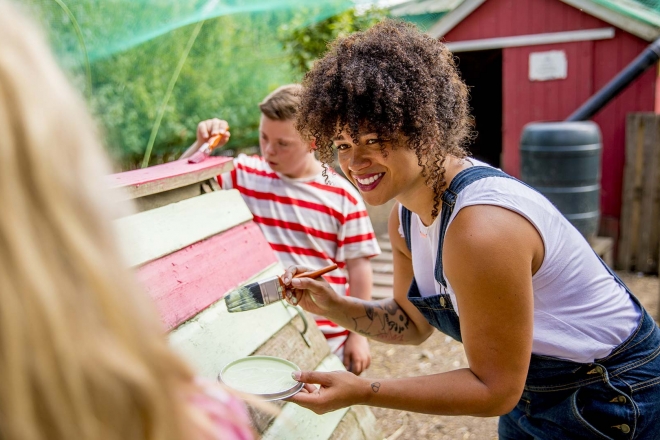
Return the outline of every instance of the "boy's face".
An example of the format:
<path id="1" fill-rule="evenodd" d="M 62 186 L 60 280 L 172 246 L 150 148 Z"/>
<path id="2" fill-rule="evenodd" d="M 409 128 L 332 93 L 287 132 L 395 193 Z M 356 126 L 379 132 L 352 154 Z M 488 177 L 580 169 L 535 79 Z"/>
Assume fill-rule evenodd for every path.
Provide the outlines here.
<path id="1" fill-rule="evenodd" d="M 295 178 L 302 177 L 305 172 L 308 168 L 310 156 L 313 158 L 311 145 L 303 141 L 298 132 L 294 129 L 294 120 L 283 121 L 273 120 L 267 117 L 262 114 L 260 120 L 260 144 L 261 154 L 273 170 L 291 178 Z"/>

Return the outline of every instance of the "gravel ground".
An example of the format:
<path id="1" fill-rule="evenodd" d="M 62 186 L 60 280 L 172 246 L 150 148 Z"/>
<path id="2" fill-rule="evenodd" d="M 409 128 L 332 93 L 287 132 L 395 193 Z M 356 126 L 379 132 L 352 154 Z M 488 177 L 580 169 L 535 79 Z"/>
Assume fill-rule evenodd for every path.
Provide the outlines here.
<path id="1" fill-rule="evenodd" d="M 466 367 L 467 363 L 462 345 L 437 332 L 420 346 L 395 346 L 375 342 L 371 344 L 373 358 L 371 367 L 363 374 L 367 377 L 389 378 L 416 376 L 435 373 Z M 497 439 L 497 418 L 433 416 L 379 408 L 371 408 L 378 420 L 378 426 L 387 440 L 458 439 Z M 660 293 L 658 277 L 640 276 L 633 274 L 620 274 L 623 280 L 651 313 L 655 318 Z"/>

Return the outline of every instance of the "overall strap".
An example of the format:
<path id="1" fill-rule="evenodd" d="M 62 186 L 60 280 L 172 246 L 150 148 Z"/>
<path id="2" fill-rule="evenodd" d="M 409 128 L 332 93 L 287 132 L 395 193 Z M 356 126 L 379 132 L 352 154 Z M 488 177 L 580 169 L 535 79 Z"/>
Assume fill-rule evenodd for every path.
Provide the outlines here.
<path id="1" fill-rule="evenodd" d="M 412 212 L 402 205 L 401 206 L 401 214 L 402 228 L 406 244 L 409 250 L 411 250 L 411 239 L 410 234 L 411 226 Z"/>
<path id="2" fill-rule="evenodd" d="M 442 252 L 446 231 L 459 193 L 468 186 L 473 183 L 484 178 L 493 177 L 514 178 L 496 168 L 483 166 L 474 166 L 459 172 L 452 180 L 449 186 L 442 195 L 441 198 L 443 204 L 441 214 L 440 234 L 434 276 L 439 283 L 446 288 L 447 284 L 443 274 Z"/>
<path id="3" fill-rule="evenodd" d="M 489 177 L 494 177 L 513 178 L 499 169 L 483 166 L 474 166 L 459 172 L 452 180 L 449 186 L 443 193 L 441 197 L 442 202 L 439 244 L 434 274 L 435 279 L 443 286 L 447 287 L 446 281 L 443 274 L 442 251 L 446 231 L 459 193 L 465 188 L 476 181 Z M 402 211 L 401 215 L 403 232 L 406 244 L 411 250 L 411 234 L 410 230 L 411 226 L 412 214 L 407 208 L 401 206 Z"/>

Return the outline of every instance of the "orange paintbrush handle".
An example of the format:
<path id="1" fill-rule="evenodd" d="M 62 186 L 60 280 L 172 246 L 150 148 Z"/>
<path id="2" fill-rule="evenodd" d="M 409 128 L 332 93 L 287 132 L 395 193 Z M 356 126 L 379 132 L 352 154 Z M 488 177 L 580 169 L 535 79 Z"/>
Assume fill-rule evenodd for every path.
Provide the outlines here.
<path id="1" fill-rule="evenodd" d="M 207 141 L 209 150 L 210 151 L 217 147 L 218 144 L 224 135 L 229 131 L 229 127 L 227 127 L 227 129 L 223 132 L 219 134 L 214 136 Z"/>
<path id="2" fill-rule="evenodd" d="M 316 278 L 334 270 L 338 267 L 335 263 L 326 267 L 317 270 L 293 275 L 293 278 L 305 277 L 310 278 Z"/>

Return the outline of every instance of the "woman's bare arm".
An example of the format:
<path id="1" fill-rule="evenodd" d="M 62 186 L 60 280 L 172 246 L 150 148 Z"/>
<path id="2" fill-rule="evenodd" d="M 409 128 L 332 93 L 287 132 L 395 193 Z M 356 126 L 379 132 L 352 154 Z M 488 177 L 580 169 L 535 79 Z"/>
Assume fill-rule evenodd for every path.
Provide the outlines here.
<path id="1" fill-rule="evenodd" d="M 447 231 L 443 252 L 444 271 L 457 296 L 462 336 L 468 360 L 469 368 L 420 377 L 381 380 L 349 377 L 340 373 L 303 373 L 301 380 L 322 385 L 318 391 L 308 387 L 306 393 L 300 393 L 291 400 L 320 413 L 350 404 L 362 404 L 435 414 L 490 416 L 505 414 L 518 402 L 523 389 L 531 355 L 533 331 L 533 301 L 532 276 L 543 260 L 543 243 L 536 229 L 523 217 L 502 208 L 487 206 L 463 208 Z"/>
<path id="2" fill-rule="evenodd" d="M 344 327 L 375 340 L 395 344 L 419 344 L 429 337 L 433 329 L 423 316 L 407 299 L 407 292 L 413 277 L 411 259 L 404 240 L 398 233 L 398 213 L 396 205 L 390 215 L 388 227 L 392 245 L 394 272 L 393 298 L 376 301 L 365 301 L 357 298 L 345 297 L 338 297 L 325 282 L 308 279 L 294 279 L 291 284 L 296 290 L 298 299 L 297 303 L 309 312 L 325 316 Z M 293 272 L 288 269 L 282 279 L 290 279 Z"/>

